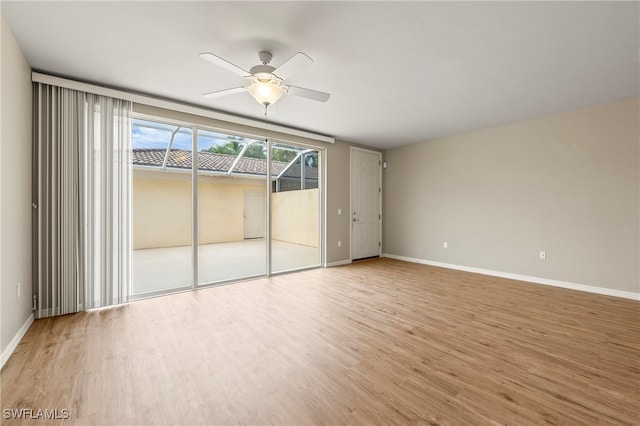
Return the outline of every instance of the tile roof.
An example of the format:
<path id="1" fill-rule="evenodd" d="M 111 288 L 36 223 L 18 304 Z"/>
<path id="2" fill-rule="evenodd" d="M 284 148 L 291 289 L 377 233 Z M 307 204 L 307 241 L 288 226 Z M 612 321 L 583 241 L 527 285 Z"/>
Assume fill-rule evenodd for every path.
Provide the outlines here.
<path id="1" fill-rule="evenodd" d="M 201 150 L 198 154 L 198 169 L 202 170 L 226 173 L 231 167 L 236 158 L 235 155 L 212 153 Z M 164 161 L 166 149 L 133 149 L 133 165 L 161 167 Z M 266 175 L 266 160 L 262 159 L 242 157 L 233 173 L 239 174 L 260 175 Z M 192 152 L 187 150 L 171 149 L 167 163 L 167 168 L 191 169 L 192 165 Z M 279 175 L 289 163 L 277 161 L 272 161 L 272 167 L 271 172 L 273 176 Z M 308 179 L 318 179 L 318 169 L 310 166 L 305 166 L 305 174 Z M 283 176 L 290 178 L 300 178 L 300 167 L 294 167 L 288 169 Z"/>

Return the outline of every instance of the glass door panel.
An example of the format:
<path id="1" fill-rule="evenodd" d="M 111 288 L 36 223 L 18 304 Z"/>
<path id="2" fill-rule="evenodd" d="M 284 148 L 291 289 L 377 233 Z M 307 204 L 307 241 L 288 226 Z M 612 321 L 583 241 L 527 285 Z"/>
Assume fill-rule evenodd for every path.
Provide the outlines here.
<path id="1" fill-rule="evenodd" d="M 272 188 L 271 201 L 272 273 L 317 266 L 321 265 L 321 243 L 320 220 L 321 203 L 319 183 L 319 174 L 320 152 L 317 150 L 299 147 L 276 142 L 272 146 Z"/>
<path id="2" fill-rule="evenodd" d="M 192 128 L 177 125 L 139 119 L 134 119 L 132 129 L 133 161 L 133 281 L 132 292 L 133 296 L 147 296 L 164 292 L 193 287 L 192 249 Z"/>
<path id="3" fill-rule="evenodd" d="M 197 138 L 198 176 L 197 206 L 198 212 L 197 252 L 198 256 L 198 284 L 202 285 L 233 280 L 266 274 L 266 150 L 264 141 L 219 133 L 207 130 L 198 130 Z"/>

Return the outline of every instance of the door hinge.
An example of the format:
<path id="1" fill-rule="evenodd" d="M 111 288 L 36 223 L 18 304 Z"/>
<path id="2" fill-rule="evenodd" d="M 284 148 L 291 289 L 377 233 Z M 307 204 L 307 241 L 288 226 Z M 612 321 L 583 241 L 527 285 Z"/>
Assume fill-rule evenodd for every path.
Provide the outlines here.
<path id="1" fill-rule="evenodd" d="M 381 247 L 381 242 L 379 242 L 379 247 Z"/>
<path id="2" fill-rule="evenodd" d="M 37 309 L 37 295 L 33 295 L 32 306 L 32 311 L 38 310 Z"/>
<path id="3" fill-rule="evenodd" d="M 381 214 L 379 214 L 379 220 L 381 220 Z"/>
<path id="4" fill-rule="evenodd" d="M 379 187 L 379 193 L 381 193 L 381 187 Z"/>

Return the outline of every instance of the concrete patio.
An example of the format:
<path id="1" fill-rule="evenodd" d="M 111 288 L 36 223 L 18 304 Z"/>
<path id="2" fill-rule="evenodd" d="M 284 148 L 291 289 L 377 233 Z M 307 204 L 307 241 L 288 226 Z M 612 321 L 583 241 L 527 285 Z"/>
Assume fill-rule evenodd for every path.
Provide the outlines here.
<path id="1" fill-rule="evenodd" d="M 133 287 L 132 292 L 133 296 L 151 295 L 159 292 L 191 288 L 192 278 L 192 252 L 190 246 L 163 248 L 141 249 L 133 250 Z M 264 238 L 235 242 L 198 245 L 198 285 L 220 282 L 266 274 L 266 244 Z M 272 273 L 302 268 L 320 266 L 320 248 L 274 240 L 272 244 Z"/>

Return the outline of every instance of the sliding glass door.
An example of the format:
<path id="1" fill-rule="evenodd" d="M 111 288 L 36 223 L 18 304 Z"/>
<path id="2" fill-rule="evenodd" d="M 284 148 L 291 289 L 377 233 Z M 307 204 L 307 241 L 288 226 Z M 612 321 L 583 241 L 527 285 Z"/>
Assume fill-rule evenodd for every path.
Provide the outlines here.
<path id="1" fill-rule="evenodd" d="M 137 117 L 133 123 L 133 297 L 145 297 L 158 294 L 321 265 L 322 242 L 321 221 L 322 201 L 320 167 L 323 152 L 319 149 L 231 134 L 190 124 Z"/>

